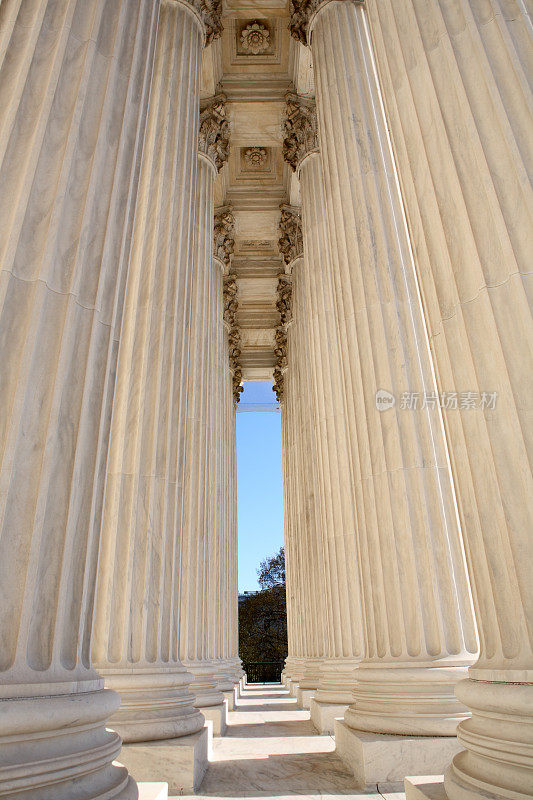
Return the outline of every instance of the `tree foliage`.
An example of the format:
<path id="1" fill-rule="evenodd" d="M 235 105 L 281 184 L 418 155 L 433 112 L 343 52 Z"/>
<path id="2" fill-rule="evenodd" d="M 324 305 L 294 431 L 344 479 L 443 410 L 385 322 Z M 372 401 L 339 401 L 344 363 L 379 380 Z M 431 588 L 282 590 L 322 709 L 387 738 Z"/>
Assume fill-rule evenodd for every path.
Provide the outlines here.
<path id="1" fill-rule="evenodd" d="M 261 562 L 258 572 L 261 590 L 246 597 L 239 605 L 239 655 L 243 662 L 264 662 L 283 661 L 287 655 L 287 632 L 284 551 L 282 547 L 276 555 Z"/>
<path id="2" fill-rule="evenodd" d="M 278 586 L 285 585 L 285 560 L 284 549 L 282 546 L 277 554 L 262 561 L 257 571 L 259 584 L 263 590 L 272 588 Z"/>

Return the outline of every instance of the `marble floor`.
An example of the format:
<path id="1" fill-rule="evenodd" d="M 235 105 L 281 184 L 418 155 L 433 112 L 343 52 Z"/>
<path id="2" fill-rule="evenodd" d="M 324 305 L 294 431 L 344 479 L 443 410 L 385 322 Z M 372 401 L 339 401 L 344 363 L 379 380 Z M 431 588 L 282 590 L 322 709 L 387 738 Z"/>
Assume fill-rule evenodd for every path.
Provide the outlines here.
<path id="1" fill-rule="evenodd" d="M 316 733 L 310 721 L 309 711 L 296 709 L 296 700 L 279 684 L 251 684 L 244 690 L 234 711 L 229 713 L 227 736 L 215 739 L 209 767 L 199 792 L 196 796 L 187 795 L 191 800 L 205 798 L 270 798 L 274 800 L 287 800 L 292 797 L 331 800 L 338 798 L 362 798 L 369 800 L 404 800 L 403 784 L 390 784 L 375 786 L 363 791 L 356 789 L 353 778 L 334 752 L 335 746 L 333 737 Z"/>

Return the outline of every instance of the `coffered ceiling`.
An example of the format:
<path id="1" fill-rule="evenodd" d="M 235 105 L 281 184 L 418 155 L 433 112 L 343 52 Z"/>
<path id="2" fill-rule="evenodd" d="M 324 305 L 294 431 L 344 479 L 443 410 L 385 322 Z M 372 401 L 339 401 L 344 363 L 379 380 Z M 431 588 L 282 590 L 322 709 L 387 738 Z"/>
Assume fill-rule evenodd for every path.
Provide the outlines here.
<path id="1" fill-rule="evenodd" d="M 235 248 L 231 268 L 237 278 L 239 307 L 237 319 L 241 334 L 243 379 L 271 379 L 274 362 L 274 333 L 280 318 L 275 306 L 277 277 L 285 268 L 278 251 L 280 203 L 300 204 L 298 181 L 282 157 L 283 125 L 286 91 L 297 91 L 300 95 L 312 96 L 314 92 L 309 50 L 291 38 L 288 28 L 288 3 L 280 0 L 230 0 L 224 5 L 222 37 L 211 44 L 204 52 L 202 67 L 202 97 L 206 98 L 221 90 L 227 97 L 226 113 L 230 124 L 230 151 L 228 161 L 218 175 L 215 190 L 215 205 L 231 205 L 235 218 Z"/>

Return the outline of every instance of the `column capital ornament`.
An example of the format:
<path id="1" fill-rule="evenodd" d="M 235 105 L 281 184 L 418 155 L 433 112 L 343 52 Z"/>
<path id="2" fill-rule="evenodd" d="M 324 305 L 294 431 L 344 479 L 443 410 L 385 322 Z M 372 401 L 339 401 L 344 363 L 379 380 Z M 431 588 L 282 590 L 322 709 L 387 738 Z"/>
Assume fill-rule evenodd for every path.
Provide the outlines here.
<path id="1" fill-rule="evenodd" d="M 300 209 L 296 207 L 285 204 L 280 204 L 281 214 L 279 225 L 281 235 L 278 241 L 279 250 L 286 264 L 288 265 L 296 258 L 303 255 L 303 241 Z"/>
<path id="2" fill-rule="evenodd" d="M 275 344 L 274 353 L 276 357 L 276 362 L 273 373 L 274 383 L 272 388 L 279 403 L 283 400 L 284 390 L 284 375 L 287 365 L 287 328 L 292 318 L 291 302 L 292 296 L 292 281 L 291 277 L 285 274 L 280 274 L 278 278 L 277 293 L 278 299 L 275 306 L 280 314 L 280 320 L 281 324 L 277 326 L 275 334 Z"/>
<path id="3" fill-rule="evenodd" d="M 229 151 L 229 123 L 226 118 L 226 96 L 220 92 L 201 104 L 198 143 L 199 152 L 209 157 L 219 172 L 228 157 Z"/>
<path id="4" fill-rule="evenodd" d="M 242 383 L 242 368 L 239 361 L 241 353 L 241 341 L 240 332 L 237 325 L 236 316 L 238 305 L 238 301 L 237 297 L 238 291 L 237 283 L 235 274 L 231 273 L 224 277 L 223 290 L 223 318 L 228 331 L 229 359 L 229 365 L 232 373 L 233 395 L 234 403 L 237 404 L 240 399 L 240 395 L 243 390 Z"/>
<path id="5" fill-rule="evenodd" d="M 205 27 L 206 35 L 205 46 L 210 45 L 213 41 L 221 36 L 223 26 L 221 21 L 222 13 L 222 0 L 184 0 L 185 3 L 189 5 L 200 15 Z"/>
<path id="6" fill-rule="evenodd" d="M 231 257 L 234 250 L 234 241 L 235 219 L 232 206 L 224 206 L 215 210 L 214 221 L 214 257 L 222 263 L 227 271 L 229 270 Z"/>
<path id="7" fill-rule="evenodd" d="M 289 28 L 293 38 L 305 45 L 309 45 L 309 22 L 311 18 L 318 9 L 332 0 L 290 0 L 289 6 L 290 22 Z M 350 2 L 359 5 L 363 5 L 365 0 L 341 0 L 344 2 Z"/>
<path id="8" fill-rule="evenodd" d="M 310 99 L 300 97 L 294 93 L 290 92 L 285 95 L 286 103 L 286 113 L 284 125 L 283 157 L 295 171 L 305 156 L 312 152 L 318 151 L 318 137 L 316 107 L 315 101 Z"/>

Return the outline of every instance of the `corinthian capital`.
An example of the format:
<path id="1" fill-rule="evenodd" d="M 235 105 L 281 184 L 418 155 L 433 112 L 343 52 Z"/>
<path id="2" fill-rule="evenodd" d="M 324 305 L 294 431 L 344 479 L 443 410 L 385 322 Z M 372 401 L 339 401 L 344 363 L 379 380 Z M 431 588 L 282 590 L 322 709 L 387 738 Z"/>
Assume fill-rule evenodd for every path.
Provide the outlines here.
<path id="1" fill-rule="evenodd" d="M 219 171 L 227 159 L 229 150 L 229 124 L 226 118 L 226 96 L 219 93 L 201 105 L 198 146 L 200 152 L 208 156 L 213 162 Z"/>
<path id="2" fill-rule="evenodd" d="M 291 166 L 294 171 L 302 159 L 309 153 L 318 150 L 318 141 L 316 108 L 314 100 L 304 99 L 292 93 L 287 93 L 285 97 L 287 105 L 284 126 L 285 137 L 283 143 L 283 155 L 285 159 Z"/>
<path id="3" fill-rule="evenodd" d="M 322 6 L 327 4 L 330 0 L 290 0 L 289 8 L 290 14 L 290 29 L 292 37 L 307 46 L 309 34 L 308 25 L 311 18 L 316 11 Z M 345 0 L 343 1 L 359 4 L 363 4 L 364 0 Z"/>
<path id="4" fill-rule="evenodd" d="M 234 239 L 235 219 L 230 206 L 226 206 L 216 210 L 214 217 L 214 257 L 223 263 L 228 268 L 230 263 L 230 258 L 234 250 Z"/>
<path id="5" fill-rule="evenodd" d="M 278 244 L 280 252 L 283 257 L 286 264 L 290 264 L 294 259 L 303 254 L 303 240 L 300 214 L 297 208 L 284 204 L 280 205 L 281 215 L 279 226 L 281 234 Z"/>
<path id="6" fill-rule="evenodd" d="M 202 17 L 206 32 L 206 46 L 210 44 L 214 40 L 220 37 L 223 27 L 221 22 L 222 10 L 222 0 L 184 0 Z"/>

